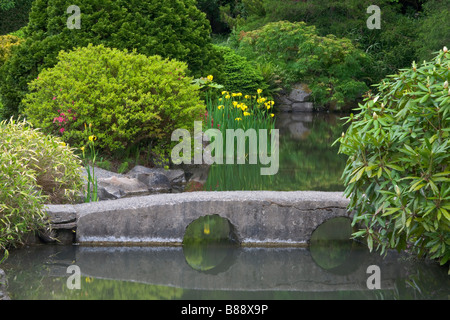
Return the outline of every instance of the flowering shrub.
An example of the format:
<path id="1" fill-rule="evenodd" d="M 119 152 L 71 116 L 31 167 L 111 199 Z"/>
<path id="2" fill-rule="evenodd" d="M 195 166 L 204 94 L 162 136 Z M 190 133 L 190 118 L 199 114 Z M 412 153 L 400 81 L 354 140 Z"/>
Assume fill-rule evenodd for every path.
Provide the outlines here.
<path id="1" fill-rule="evenodd" d="M 98 46 L 90 46 L 69 52 L 60 52 L 57 66 L 42 71 L 37 79 L 30 83 L 30 92 L 23 101 L 26 107 L 24 111 L 29 121 L 47 133 L 60 135 L 64 141 L 76 147 L 82 147 L 86 141 L 85 124 L 93 124 L 93 133 L 98 139 L 95 147 L 110 153 L 115 151 L 119 152 L 135 145 L 142 141 L 154 141 L 153 145 L 170 144 L 171 133 L 177 128 L 192 129 L 194 121 L 205 108 L 199 97 L 198 89 L 191 85 L 192 78 L 186 76 L 186 64 L 175 60 L 164 59 L 159 56 L 149 56 Z"/>
<path id="2" fill-rule="evenodd" d="M 450 52 L 444 47 L 433 60 L 418 66 L 414 63 L 411 68 L 405 69 L 378 84 L 379 92 L 376 96 L 369 96 L 359 109 L 360 113 L 349 117 L 350 126 L 340 140 L 340 152 L 349 156 L 343 176 L 346 187 L 345 194 L 350 200 L 349 210 L 354 212 L 354 223 L 361 227 L 353 236 L 365 239 L 370 249 L 376 248 L 384 251 L 389 248 L 408 249 L 421 255 L 425 255 L 444 264 L 450 260 L 450 103 Z"/>

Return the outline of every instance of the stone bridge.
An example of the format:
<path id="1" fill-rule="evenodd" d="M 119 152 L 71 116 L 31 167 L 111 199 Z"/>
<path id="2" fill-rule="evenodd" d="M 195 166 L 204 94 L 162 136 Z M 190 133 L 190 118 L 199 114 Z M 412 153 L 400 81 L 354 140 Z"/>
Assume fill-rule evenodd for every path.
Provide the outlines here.
<path id="1" fill-rule="evenodd" d="M 349 201 L 339 192 L 324 192 L 300 191 L 286 192 L 264 191 L 231 191 L 227 192 L 199 192 L 159 194 L 92 203 L 69 205 L 48 205 L 47 209 L 53 226 L 56 232 L 66 229 L 76 230 L 76 243 L 97 244 L 180 245 L 188 225 L 200 217 L 208 215 L 218 215 L 229 220 L 241 246 L 296 246 L 307 245 L 313 231 L 321 224 L 328 219 L 341 216 L 349 216 L 346 207 Z"/>

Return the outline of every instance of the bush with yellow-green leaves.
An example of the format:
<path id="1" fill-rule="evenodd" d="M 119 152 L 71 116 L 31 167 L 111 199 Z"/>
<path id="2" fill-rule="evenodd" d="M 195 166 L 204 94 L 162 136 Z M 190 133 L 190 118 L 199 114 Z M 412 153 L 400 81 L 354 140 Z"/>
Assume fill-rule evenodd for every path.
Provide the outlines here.
<path id="1" fill-rule="evenodd" d="M 0 36 L 0 67 L 4 64 L 11 54 L 11 51 L 12 47 L 16 46 L 21 42 L 21 38 L 11 35 L 2 35 L 4 36 Z"/>
<path id="2" fill-rule="evenodd" d="M 24 235 L 29 232 L 46 227 L 46 215 L 44 209 L 44 203 L 60 204 L 78 202 L 84 186 L 82 175 L 81 161 L 66 144 L 57 137 L 45 135 L 38 130 L 34 129 L 25 121 L 16 121 L 12 120 L 0 122 L 0 252 L 8 253 L 7 248 L 21 243 Z"/>
<path id="3" fill-rule="evenodd" d="M 106 47 L 102 45 L 96 46 L 90 45 L 67 52 L 61 51 L 58 57 L 59 62 L 52 68 L 42 70 L 38 77 L 29 84 L 30 92 L 23 101 L 27 118 L 34 126 L 41 128 L 43 132 L 60 136 L 66 142 L 75 147 L 82 147 L 86 141 L 85 124 L 92 124 L 92 134 L 97 137 L 96 147 L 106 153 L 120 152 L 145 142 L 153 142 L 154 146 L 167 147 L 171 142 L 171 133 L 176 129 L 193 129 L 193 124 L 205 111 L 205 105 L 200 99 L 198 88 L 191 85 L 193 78 L 186 75 L 187 67 L 186 63 L 175 60 L 165 59 L 158 55 L 150 56 Z"/>

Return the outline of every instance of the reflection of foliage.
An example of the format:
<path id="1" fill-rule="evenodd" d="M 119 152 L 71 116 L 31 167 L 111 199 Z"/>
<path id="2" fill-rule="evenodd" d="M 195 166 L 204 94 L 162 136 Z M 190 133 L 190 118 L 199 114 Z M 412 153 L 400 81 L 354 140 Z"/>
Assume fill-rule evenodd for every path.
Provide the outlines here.
<path id="1" fill-rule="evenodd" d="M 343 129 L 339 122 L 328 121 L 319 116 L 314 117 L 309 135 L 304 140 L 297 140 L 287 134 L 280 133 L 279 170 L 277 174 L 272 176 L 262 176 L 259 169 L 264 166 L 259 164 L 255 165 L 248 164 L 242 165 L 213 165 L 210 169 L 208 179 L 205 185 L 205 189 L 222 191 L 231 190 L 267 190 L 282 191 L 305 190 L 328 191 L 342 191 L 344 188 L 340 180 L 342 171 L 345 166 L 345 158 L 337 154 L 337 148 L 330 146 L 336 137 L 340 136 Z"/>
<path id="2" fill-rule="evenodd" d="M 207 215 L 197 219 L 188 226 L 185 233 L 183 240 L 183 244 L 196 244 L 208 242 L 217 242 L 228 239 L 232 231 L 231 226 L 228 220 L 217 215 Z"/>
<path id="3" fill-rule="evenodd" d="M 126 281 L 103 279 L 99 279 L 87 277 L 81 277 L 81 290 L 72 290 L 68 289 L 65 282 L 65 278 L 62 279 L 62 290 L 61 295 L 53 296 L 54 299 L 72 299 L 95 300 L 169 300 L 181 298 L 184 289 L 180 288 L 156 285 L 151 285 L 142 283 L 138 283 L 130 281 Z"/>
<path id="4" fill-rule="evenodd" d="M 328 270 L 338 267 L 345 262 L 348 258 L 352 249 L 353 241 L 350 239 L 352 231 L 351 223 L 350 219 L 343 217 L 338 217 L 325 222 L 318 227 L 312 234 L 310 242 L 310 249 L 311 255 L 315 262 L 321 267 Z"/>
<path id="5" fill-rule="evenodd" d="M 280 291 L 276 290 L 254 291 L 202 290 L 181 288 L 110 279 L 93 278 L 82 276 L 81 281 L 81 290 L 69 290 L 66 285 L 67 276 L 54 277 L 55 272 L 61 274 L 64 270 L 64 265 L 54 259 L 58 259 L 40 251 L 38 247 L 32 247 L 21 255 L 12 255 L 2 267 L 6 272 L 9 284 L 8 289 L 8 295 L 14 300 L 45 300 L 49 299 L 70 300 L 100 300 L 141 299 L 149 300 L 188 299 L 227 299 L 242 300 L 246 299 L 259 300 L 318 299 L 448 299 L 448 289 L 450 285 L 450 280 L 444 268 L 439 268 L 436 264 L 426 263 L 421 260 L 399 260 L 394 264 L 385 265 L 386 269 L 394 268 L 397 279 L 393 288 L 383 288 L 379 290 L 360 290 L 356 291 L 344 290 L 325 292 Z M 104 269 L 105 265 L 98 265 L 99 270 Z M 155 268 L 162 267 L 155 263 Z M 356 263 L 352 259 L 350 263 Z"/>
<path id="6" fill-rule="evenodd" d="M 183 250 L 187 263 L 194 269 L 200 271 L 205 271 L 212 270 L 220 266 L 229 259 L 230 249 L 232 249 L 236 243 L 232 228 L 228 220 L 217 215 L 207 215 L 197 219 L 187 227 L 183 241 Z"/>

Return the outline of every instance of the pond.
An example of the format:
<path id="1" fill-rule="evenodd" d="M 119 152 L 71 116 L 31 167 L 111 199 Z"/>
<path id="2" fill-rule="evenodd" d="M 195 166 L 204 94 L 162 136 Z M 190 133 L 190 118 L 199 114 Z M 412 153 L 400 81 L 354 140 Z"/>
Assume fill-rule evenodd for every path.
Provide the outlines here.
<path id="1" fill-rule="evenodd" d="M 11 299 L 90 299 L 95 300 L 120 299 L 191 300 L 288 300 L 311 299 L 448 299 L 450 295 L 450 278 L 447 274 L 447 269 L 429 261 L 418 260 L 405 254 L 389 251 L 385 258 L 376 253 L 370 253 L 365 246 L 349 239 L 351 232 L 350 219 L 336 218 L 320 226 L 313 234 L 308 248 L 292 247 L 241 247 L 236 244 L 236 239 L 230 236 L 230 226 L 227 222 L 204 217 L 187 228 L 182 247 L 141 247 L 137 246 L 119 247 L 100 247 L 77 245 L 52 245 L 32 246 L 12 251 L 10 256 L 0 267 L 6 271 L 9 284 L 7 292 Z M 344 191 L 340 178 L 347 159 L 337 154 L 338 146 L 330 147 L 343 130 L 339 115 L 315 113 L 283 114 L 278 116 L 277 126 L 280 130 L 280 165 L 278 175 L 261 177 L 258 165 L 224 165 L 211 167 L 206 185 L 207 190 L 263 190 L 286 191 L 297 190 Z M 371 288 L 369 279 L 374 266 L 378 271 L 380 288 Z M 76 275 L 79 270 L 78 286 L 73 287 L 72 276 Z"/>
<path id="2" fill-rule="evenodd" d="M 433 264 L 415 261 L 391 252 L 383 259 L 376 255 L 370 254 L 364 248 L 355 246 L 339 266 L 329 269 L 313 259 L 310 250 L 306 248 L 220 248 L 208 251 L 216 256 L 209 261 L 220 261 L 213 270 L 194 269 L 188 262 L 185 251 L 180 247 L 103 247 L 57 246 L 52 245 L 24 249 L 14 252 L 3 267 L 7 273 L 9 282 L 8 293 L 12 300 L 83 299 L 101 300 L 122 299 L 193 300 L 202 299 L 253 300 L 324 299 L 449 299 L 450 285 L 446 270 Z M 372 265 L 380 266 L 381 288 L 370 290 L 367 285 L 369 275 L 367 268 Z M 68 286 L 72 273 L 67 268 L 75 264 L 81 272 L 79 289 Z"/>
<path id="3" fill-rule="evenodd" d="M 205 184 L 205 190 L 227 191 L 246 190 L 301 191 L 305 190 L 324 191 L 344 191 L 340 178 L 346 163 L 346 156 L 338 154 L 339 144 L 331 146 L 334 141 L 342 135 L 344 121 L 340 119 L 345 115 L 316 112 L 318 113 L 283 113 L 277 114 L 275 126 L 279 131 L 279 169 L 276 175 L 260 175 L 261 164 L 234 164 L 212 165 L 209 171 L 208 178 Z"/>
<path id="4" fill-rule="evenodd" d="M 435 263 L 418 260 L 405 254 L 390 251 L 385 258 L 375 253 L 369 253 L 365 246 L 347 239 L 351 231 L 349 218 L 336 218 L 321 225 L 314 233 L 309 248 L 290 247 L 278 248 L 240 247 L 223 237 L 218 236 L 215 241 L 206 241 L 186 239 L 182 247 L 105 247 L 48 245 L 34 246 L 12 251 L 10 256 L 2 266 L 8 277 L 8 294 L 11 299 L 106 300 L 136 299 L 175 300 L 248 300 L 333 299 L 448 299 L 450 294 L 450 279 L 445 268 L 440 267 Z M 220 229 L 227 230 L 227 226 L 217 221 L 208 221 L 208 233 L 220 233 Z M 379 288 L 372 286 L 371 269 L 375 266 L 379 271 Z M 205 221 L 201 221 L 191 234 L 204 232 Z M 331 233 L 334 239 L 329 239 Z"/>

